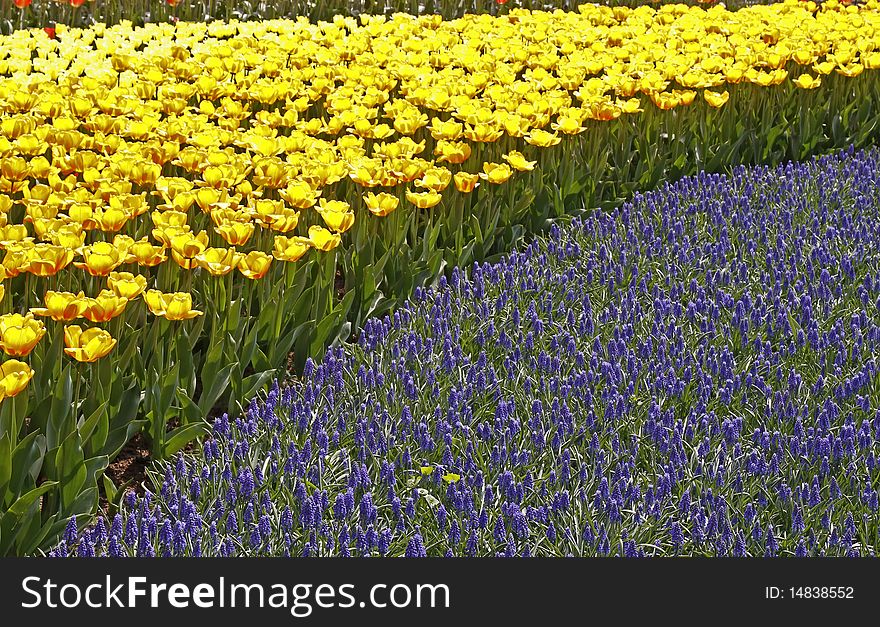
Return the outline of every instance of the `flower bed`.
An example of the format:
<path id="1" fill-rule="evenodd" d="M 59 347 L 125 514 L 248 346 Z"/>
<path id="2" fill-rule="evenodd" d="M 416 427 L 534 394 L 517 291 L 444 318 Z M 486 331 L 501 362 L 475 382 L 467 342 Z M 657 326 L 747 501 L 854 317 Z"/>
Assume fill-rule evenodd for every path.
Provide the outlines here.
<path id="1" fill-rule="evenodd" d="M 614 207 L 634 193 L 699 169 L 722 170 L 739 163 L 776 163 L 851 144 L 869 146 L 880 133 L 878 7 L 789 2 L 734 11 L 680 5 L 634 9 L 582 5 L 577 13 L 513 11 L 504 16 L 474 15 L 447 21 L 436 15 L 335 17 L 331 23 L 296 20 L 129 25 L 19 32 L 0 40 L 0 275 L 0 348 L 11 358 L 3 364 L 0 404 L 0 458 L 13 461 L 0 469 L 0 527 L 18 531 L 0 536 L 0 553 L 27 553 L 56 539 L 71 516 L 92 517 L 101 492 L 113 503 L 123 492 L 104 471 L 128 440 L 140 433 L 154 460 L 168 458 L 205 432 L 206 420 L 236 409 L 275 378 L 313 358 L 448 269 L 491 258 L 563 216 Z"/>
<path id="2" fill-rule="evenodd" d="M 421 289 L 392 316 L 367 322 L 356 346 L 330 350 L 320 364 L 308 363 L 303 379 L 252 402 L 244 416 L 218 419 L 198 455 L 182 455 L 157 470 L 155 494 L 127 497 L 119 514 L 79 533 L 72 523 L 55 555 L 626 555 L 873 555 L 878 548 L 878 447 L 880 406 L 877 370 L 880 336 L 880 150 L 839 154 L 774 168 L 736 169 L 732 176 L 701 174 L 638 197 L 618 209 L 576 219 L 494 264 L 476 264 L 468 274 L 457 270 L 436 289 Z"/>

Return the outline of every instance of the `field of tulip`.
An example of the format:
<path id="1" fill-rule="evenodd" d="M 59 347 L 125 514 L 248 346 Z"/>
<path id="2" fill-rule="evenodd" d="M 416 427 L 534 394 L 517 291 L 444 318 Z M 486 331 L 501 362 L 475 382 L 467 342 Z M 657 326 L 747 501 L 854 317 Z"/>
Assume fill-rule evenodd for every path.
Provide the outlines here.
<path id="1" fill-rule="evenodd" d="M 732 11 L 675 5 L 635 8 L 581 5 L 575 13 L 512 10 L 504 15 L 335 17 L 332 21 L 283 20 L 96 26 L 87 29 L 21 30 L 0 38 L 0 347 L 8 357 L 0 366 L 0 554 L 31 553 L 54 542 L 73 517 L 82 525 L 93 517 L 101 493 L 116 508 L 125 491 L 104 472 L 125 444 L 141 433 L 156 460 L 168 459 L 204 433 L 215 416 L 231 415 L 289 369 L 302 374 L 306 364 L 392 308 L 421 285 L 434 285 L 453 268 L 495 258 L 529 234 L 572 214 L 593 221 L 637 192 L 700 170 L 720 171 L 742 163 L 779 163 L 848 145 L 871 146 L 879 134 L 880 11 L 875 1 L 859 6 L 789 2 Z"/>
<path id="2" fill-rule="evenodd" d="M 8 34 L 17 28 L 42 28 L 57 24 L 86 28 L 96 23 L 112 25 L 125 21 L 138 25 L 158 22 L 232 20 L 262 20 L 303 16 L 313 21 L 330 20 L 335 16 L 390 15 L 395 13 L 434 14 L 450 19 L 469 13 L 504 14 L 513 9 L 574 11 L 580 3 L 573 0 L 274 0 L 26 0 L 0 0 L 0 34 Z M 658 6 L 670 0 L 603 0 L 602 5 L 635 7 L 643 5 Z M 774 0 L 729 0 L 724 4 L 730 8 L 770 3 Z M 717 0 L 684 0 L 681 4 L 691 5 L 712 4 Z"/>
<path id="3" fill-rule="evenodd" d="M 330 350 L 319 364 L 308 363 L 302 381 L 273 389 L 239 418 L 219 417 L 199 454 L 181 455 L 156 469 L 154 494 L 128 497 L 117 515 L 79 533 L 73 523 L 52 555 L 383 555 L 394 556 L 735 555 L 873 555 L 877 549 L 880 421 L 880 150 L 839 154 L 774 168 L 737 169 L 731 176 L 702 174 L 638 197 L 618 209 L 576 219 L 494 264 L 477 264 L 468 272 L 456 270 L 435 289 L 421 289 L 392 316 L 368 321 L 356 345 Z"/>

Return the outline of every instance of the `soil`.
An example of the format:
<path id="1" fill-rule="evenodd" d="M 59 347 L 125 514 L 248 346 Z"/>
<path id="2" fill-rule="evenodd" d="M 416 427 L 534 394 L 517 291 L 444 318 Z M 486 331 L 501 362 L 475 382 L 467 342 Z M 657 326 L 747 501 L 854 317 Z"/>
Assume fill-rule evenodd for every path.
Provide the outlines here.
<path id="1" fill-rule="evenodd" d="M 337 267 L 334 284 L 336 296 L 338 300 L 341 300 L 344 296 L 346 292 L 345 287 L 345 279 L 341 267 Z"/>
<path id="2" fill-rule="evenodd" d="M 114 483 L 118 487 L 128 483 L 124 491 L 134 491 L 139 495 L 143 495 L 145 490 L 143 484 L 147 477 L 146 471 L 151 461 L 149 447 L 143 435 L 138 433 L 128 442 L 110 464 L 105 473 Z M 109 510 L 109 504 L 104 493 L 103 485 L 99 485 L 99 509 L 106 515 Z"/>

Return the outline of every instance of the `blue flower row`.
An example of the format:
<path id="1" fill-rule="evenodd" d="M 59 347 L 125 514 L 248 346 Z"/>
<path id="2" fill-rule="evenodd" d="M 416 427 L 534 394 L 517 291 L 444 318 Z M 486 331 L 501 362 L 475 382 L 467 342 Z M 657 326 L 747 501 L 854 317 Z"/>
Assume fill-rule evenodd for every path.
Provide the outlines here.
<path id="1" fill-rule="evenodd" d="M 273 389 L 239 418 L 219 417 L 199 454 L 181 455 L 158 471 L 155 494 L 127 495 L 119 514 L 80 531 L 72 523 L 53 555 L 555 556 L 578 555 L 662 556 L 667 555 L 873 555 L 877 549 L 880 418 L 880 151 L 851 151 L 771 168 L 738 168 L 730 175 L 702 174 L 639 196 L 614 211 L 600 211 L 558 227 L 494 265 L 477 264 L 468 272 L 456 270 L 435 289 L 421 289 L 391 316 L 367 322 L 355 345 L 330 350 L 320 364 L 309 362 L 301 380 Z"/>

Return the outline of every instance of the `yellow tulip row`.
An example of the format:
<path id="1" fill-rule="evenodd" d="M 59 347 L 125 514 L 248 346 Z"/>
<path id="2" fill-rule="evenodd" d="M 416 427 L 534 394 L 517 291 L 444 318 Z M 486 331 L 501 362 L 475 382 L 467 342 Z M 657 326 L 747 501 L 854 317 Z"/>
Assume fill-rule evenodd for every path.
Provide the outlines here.
<path id="1" fill-rule="evenodd" d="M 404 200 L 418 210 L 437 206 L 452 194 L 469 194 L 483 182 L 499 185 L 538 166 L 537 153 L 585 130 L 585 120 L 609 120 L 644 110 L 643 98 L 662 110 L 692 105 L 700 92 L 707 106 L 723 107 L 729 98 L 725 85 L 746 82 L 768 87 L 789 81 L 803 89 L 815 88 L 830 71 L 850 77 L 880 66 L 880 4 L 875 0 L 859 6 L 792 1 L 736 11 L 669 5 L 656 9 L 582 5 L 578 13 L 512 11 L 506 16 L 471 15 L 447 22 L 436 16 L 362 16 L 312 24 L 308 20 L 104 27 L 76 30 L 58 27 L 56 40 L 39 31 L 21 31 L 0 40 L 0 280 L 31 276 L 49 281 L 11 295 L 13 313 L 0 317 L 0 347 L 12 357 L 25 357 L 46 332 L 39 315 L 67 323 L 82 317 L 96 324 L 111 321 L 142 293 L 151 314 L 178 321 L 199 315 L 188 291 L 159 291 L 162 268 L 224 276 L 236 269 L 249 280 L 265 277 L 273 260 L 296 263 L 313 248 L 325 252 L 338 247 L 363 207 L 376 218 L 390 216 Z M 89 362 L 108 354 L 116 341 L 105 330 L 65 326 L 66 354 Z M 0 394 L 23 390 L 20 366 L 6 362 Z M 92 298 L 84 295 L 92 277 L 107 278 L 107 287 Z M 42 303 L 30 303 L 31 293 L 43 289 Z"/>

